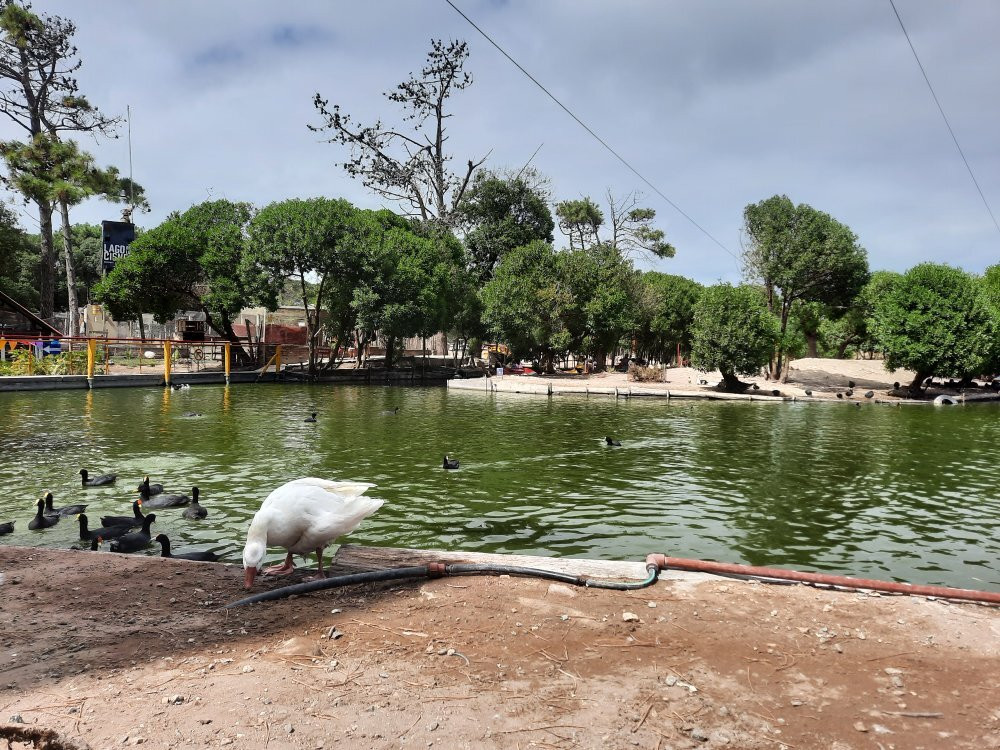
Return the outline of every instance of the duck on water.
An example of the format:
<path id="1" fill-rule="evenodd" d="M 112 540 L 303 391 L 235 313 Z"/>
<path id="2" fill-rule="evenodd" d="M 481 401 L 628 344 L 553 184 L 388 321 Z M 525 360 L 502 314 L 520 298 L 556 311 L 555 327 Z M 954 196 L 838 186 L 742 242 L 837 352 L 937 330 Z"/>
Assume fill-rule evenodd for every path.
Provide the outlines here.
<path id="1" fill-rule="evenodd" d="M 86 469 L 81 469 L 79 473 L 81 477 L 83 487 L 94 487 L 112 485 L 116 480 L 117 474 L 106 474 L 90 477 Z"/>

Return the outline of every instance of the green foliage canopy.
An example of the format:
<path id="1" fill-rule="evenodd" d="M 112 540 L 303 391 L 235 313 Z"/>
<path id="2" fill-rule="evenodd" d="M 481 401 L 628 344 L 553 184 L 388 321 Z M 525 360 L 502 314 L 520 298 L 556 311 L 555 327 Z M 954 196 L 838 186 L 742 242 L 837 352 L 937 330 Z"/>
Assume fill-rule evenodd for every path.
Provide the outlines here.
<path id="1" fill-rule="evenodd" d="M 690 352 L 695 304 L 700 297 L 703 288 L 701 284 L 682 276 L 651 271 L 641 274 L 637 344 L 645 356 L 665 361 L 673 356 L 679 344 L 683 352 Z"/>
<path id="2" fill-rule="evenodd" d="M 768 362 L 780 335 L 778 322 L 767 308 L 765 296 L 758 288 L 746 285 L 735 286 L 725 283 L 705 288 L 694 308 L 692 352 L 692 365 L 703 370 L 719 369 L 727 388 L 735 390 L 741 388 L 737 375 L 754 375 Z"/>
<path id="3" fill-rule="evenodd" d="M 484 284 L 490 279 L 494 270 L 506 252 L 537 240 L 552 243 L 555 224 L 544 194 L 520 177 L 505 177 L 489 172 L 479 172 L 455 213 L 464 229 L 464 241 L 470 257 L 470 264 L 479 283 Z"/>
<path id="4" fill-rule="evenodd" d="M 886 285 L 875 300 L 870 325 L 880 349 L 884 352 L 886 368 L 890 370 L 901 368 L 913 370 L 916 374 L 910 390 L 917 388 L 928 376 L 967 377 L 981 374 L 989 364 L 998 332 L 998 324 L 982 284 L 962 270 L 941 264 L 923 263 L 912 268 Z"/>
<path id="5" fill-rule="evenodd" d="M 828 215 L 805 204 L 794 205 L 788 197 L 776 195 L 756 204 L 748 205 L 744 211 L 745 228 L 749 242 L 744 253 L 744 261 L 748 278 L 763 284 L 769 309 L 779 317 L 781 342 L 784 338 L 793 306 L 801 302 L 817 302 L 833 306 L 847 306 L 868 280 L 867 255 L 850 229 Z M 783 349 L 779 346 L 772 369 L 772 377 L 779 377 L 782 367 Z"/>
<path id="6" fill-rule="evenodd" d="M 234 316 L 251 302 L 251 291 L 239 270 L 245 252 L 247 227 L 254 212 L 250 204 L 218 200 L 196 205 L 182 214 L 174 214 L 159 226 L 141 234 L 133 241 L 129 255 L 122 259 L 94 290 L 95 297 L 107 306 L 112 315 L 119 320 L 133 319 L 143 312 L 152 313 L 159 322 L 167 322 L 179 310 L 198 310 L 204 312 L 209 326 L 234 344 L 239 364 L 245 363 L 248 358 L 232 328 Z"/>

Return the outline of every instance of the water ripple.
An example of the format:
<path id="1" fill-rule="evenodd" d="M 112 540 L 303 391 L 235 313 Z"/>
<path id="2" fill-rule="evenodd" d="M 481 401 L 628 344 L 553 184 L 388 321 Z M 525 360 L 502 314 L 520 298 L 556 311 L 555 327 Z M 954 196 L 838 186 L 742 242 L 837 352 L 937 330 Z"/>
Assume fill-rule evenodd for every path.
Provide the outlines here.
<path id="1" fill-rule="evenodd" d="M 348 540 L 368 544 L 607 558 L 640 558 L 652 550 L 677 556 L 785 566 L 874 577 L 1000 590 L 1000 468 L 995 460 L 1000 409 L 993 405 L 948 409 L 850 409 L 824 404 L 689 403 L 576 398 L 499 397 L 426 388 L 263 385 L 195 388 L 182 392 L 139 390 L 0 394 L 0 522 L 18 518 L 17 531 L 0 542 L 65 547 L 75 542 L 75 524 L 66 521 L 41 533 L 26 530 L 35 502 L 44 490 L 54 491 L 58 504 L 88 502 L 88 516 L 126 513 L 143 474 L 179 493 L 198 485 L 210 516 L 202 522 L 185 521 L 177 510 L 160 510 L 154 530 L 170 535 L 176 548 L 211 548 L 238 562 L 248 522 L 268 491 L 288 479 L 309 475 L 376 482 L 374 493 L 388 502 Z M 82 490 L 76 472 L 82 467 L 121 474 L 116 487 Z M 439 463 L 446 452 L 462 460 L 459 471 L 443 472 Z M 604 445 L 605 434 L 623 441 L 622 449 Z M 319 413 L 316 425 L 301 421 L 313 410 Z"/>

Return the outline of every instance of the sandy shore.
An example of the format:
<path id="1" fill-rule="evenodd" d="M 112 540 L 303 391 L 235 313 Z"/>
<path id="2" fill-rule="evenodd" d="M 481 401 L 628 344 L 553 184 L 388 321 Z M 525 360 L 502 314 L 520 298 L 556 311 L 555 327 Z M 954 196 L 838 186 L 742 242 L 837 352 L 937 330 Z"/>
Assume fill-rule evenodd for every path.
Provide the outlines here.
<path id="1" fill-rule="evenodd" d="M 635 593 L 582 589 L 532 579 L 472 577 L 340 589 L 223 612 L 218 605 L 244 596 L 239 567 L 100 553 L 0 547 L 0 732 L 48 728 L 91 747 L 372 748 L 793 748 L 1000 748 L 1000 610 L 981 606 L 672 574 L 652 587 Z"/>
<path id="2" fill-rule="evenodd" d="M 742 376 L 743 381 L 758 385 L 757 389 L 748 389 L 747 394 L 766 395 L 777 389 L 783 397 L 823 399 L 837 399 L 838 391 L 845 400 L 865 401 L 864 393 L 874 391 L 872 400 L 893 401 L 900 398 L 891 394 L 895 382 L 906 384 L 912 381 L 915 374 L 907 370 L 886 371 L 882 360 L 840 360 L 820 358 L 805 358 L 793 361 L 789 368 L 789 379 L 784 383 L 771 381 L 762 377 L 754 378 Z M 663 369 L 663 380 L 636 382 L 625 373 L 615 372 L 596 373 L 587 375 L 521 376 L 504 375 L 505 380 L 511 378 L 528 382 L 558 386 L 577 384 L 600 388 L 664 388 L 674 392 L 693 392 L 714 393 L 722 375 L 717 371 L 705 372 L 689 367 Z M 849 397 L 846 393 L 852 382 L 854 393 Z M 938 393 L 941 389 L 932 389 L 928 392 Z"/>

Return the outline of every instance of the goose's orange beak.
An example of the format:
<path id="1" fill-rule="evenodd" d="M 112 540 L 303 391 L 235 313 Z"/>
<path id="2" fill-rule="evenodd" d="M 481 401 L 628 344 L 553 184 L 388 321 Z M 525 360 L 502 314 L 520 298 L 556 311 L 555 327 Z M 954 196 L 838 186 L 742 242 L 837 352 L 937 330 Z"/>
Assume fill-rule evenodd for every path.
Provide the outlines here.
<path id="1" fill-rule="evenodd" d="M 248 589 L 252 588 L 257 572 L 257 567 L 250 567 L 245 569 L 244 573 L 245 581 L 245 588 Z"/>

